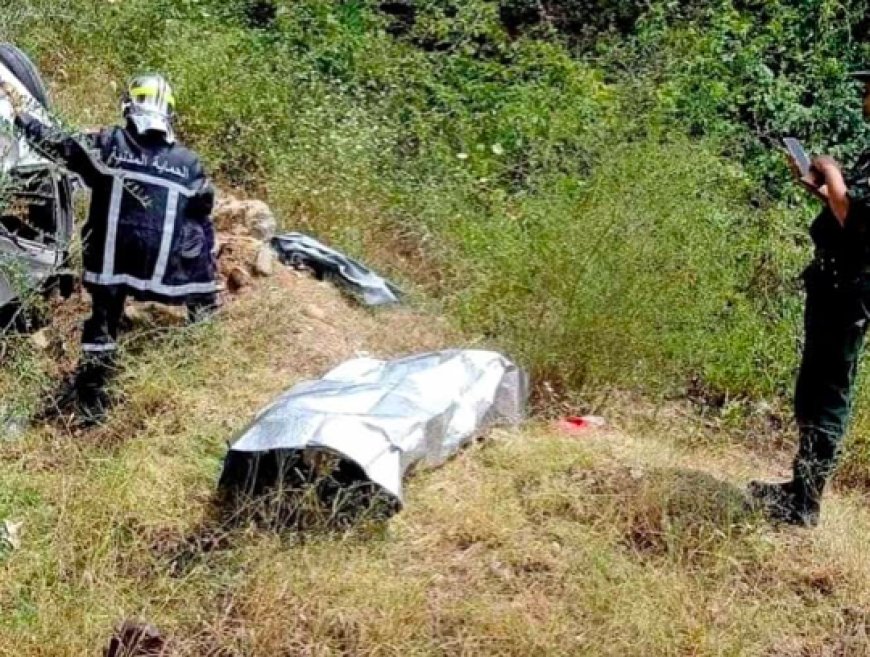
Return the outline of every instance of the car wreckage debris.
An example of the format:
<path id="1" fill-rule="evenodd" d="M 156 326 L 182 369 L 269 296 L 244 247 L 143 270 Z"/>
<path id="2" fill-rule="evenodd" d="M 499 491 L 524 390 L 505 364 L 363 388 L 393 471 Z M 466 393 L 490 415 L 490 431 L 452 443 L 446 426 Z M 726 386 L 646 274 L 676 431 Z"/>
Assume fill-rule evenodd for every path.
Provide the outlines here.
<path id="1" fill-rule="evenodd" d="M 72 182 L 70 178 L 38 153 L 13 128 L 14 111 L 6 96 L 0 97 L 0 175 L 3 179 L 4 197 L 0 209 L 0 326 L 4 326 L 19 315 L 9 307 L 34 292 L 42 292 L 56 281 L 61 292 L 69 289 L 72 273 L 67 266 L 69 244 L 73 231 Z M 56 125 L 52 118 L 44 85 L 38 71 L 24 53 L 10 44 L 0 44 L 0 80 L 14 87 L 28 102 L 28 110 L 49 125 Z"/>
<path id="2" fill-rule="evenodd" d="M 347 361 L 320 379 L 298 384 L 262 411 L 235 441 L 226 457 L 218 488 L 237 506 L 275 493 L 312 494 L 333 511 L 346 503 L 357 514 L 383 501 L 389 513 L 400 509 L 403 501 L 403 479 L 414 467 L 438 467 L 489 428 L 502 424 L 519 424 L 525 417 L 529 391 L 528 376 L 510 360 L 495 352 L 471 350 L 447 350 L 390 361 L 361 358 Z"/>

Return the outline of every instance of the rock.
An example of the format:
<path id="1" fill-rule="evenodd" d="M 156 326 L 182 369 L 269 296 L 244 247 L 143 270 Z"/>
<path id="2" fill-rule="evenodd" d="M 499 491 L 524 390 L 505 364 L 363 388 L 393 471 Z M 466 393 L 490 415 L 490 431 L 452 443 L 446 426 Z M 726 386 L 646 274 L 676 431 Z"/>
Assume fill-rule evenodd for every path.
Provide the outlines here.
<path id="1" fill-rule="evenodd" d="M 0 527 L 0 546 L 5 551 L 19 550 L 21 546 L 21 533 L 24 523 L 20 521 L 5 520 Z"/>
<path id="2" fill-rule="evenodd" d="M 272 248 L 267 245 L 263 245 L 258 252 L 254 261 L 253 266 L 254 273 L 260 276 L 268 277 L 272 275 L 274 270 L 274 256 Z"/>
<path id="3" fill-rule="evenodd" d="M 216 230 L 230 232 L 235 228 L 243 225 L 245 218 L 245 209 L 242 201 L 230 196 L 220 196 L 216 201 L 212 214 L 212 217 Z"/>
<path id="4" fill-rule="evenodd" d="M 325 320 L 326 314 L 324 310 L 317 306 L 312 304 L 308 304 L 303 309 L 303 314 L 313 319 L 321 321 Z"/>
<path id="5" fill-rule="evenodd" d="M 22 437 L 29 426 L 29 420 L 25 417 L 18 415 L 8 415 L 7 411 L 4 407 L 0 407 L 0 440 L 7 441 L 12 441 L 17 440 Z"/>
<path id="6" fill-rule="evenodd" d="M 36 332 L 30 336 L 30 340 L 34 347 L 43 351 L 49 348 L 50 342 L 47 329 L 43 329 Z"/>
<path id="7" fill-rule="evenodd" d="M 233 197 L 226 197 L 218 200 L 213 213 L 213 220 L 217 229 L 235 234 L 247 234 L 262 240 L 268 240 L 273 237 L 277 229 L 277 222 L 268 205 L 262 201 L 256 200 L 240 200 Z"/>
<path id="8" fill-rule="evenodd" d="M 124 316 L 129 323 L 131 327 L 143 324 L 146 322 L 147 318 L 140 305 L 130 302 L 128 302 L 125 308 Z"/>
<path id="9" fill-rule="evenodd" d="M 235 293 L 239 291 L 250 284 L 251 282 L 249 274 L 241 267 L 235 266 L 230 272 L 228 276 L 227 282 L 230 292 Z"/>
<path id="10" fill-rule="evenodd" d="M 269 240 L 274 237 L 277 229 L 277 222 L 270 208 L 263 202 L 257 201 L 249 208 L 247 224 L 252 235 L 260 239 Z"/>
<path id="11" fill-rule="evenodd" d="M 220 234 L 220 246 L 218 252 L 218 265 L 220 274 L 228 279 L 235 267 L 245 269 L 255 261 L 259 252 L 263 245 L 262 241 L 246 236 L 225 234 Z"/>

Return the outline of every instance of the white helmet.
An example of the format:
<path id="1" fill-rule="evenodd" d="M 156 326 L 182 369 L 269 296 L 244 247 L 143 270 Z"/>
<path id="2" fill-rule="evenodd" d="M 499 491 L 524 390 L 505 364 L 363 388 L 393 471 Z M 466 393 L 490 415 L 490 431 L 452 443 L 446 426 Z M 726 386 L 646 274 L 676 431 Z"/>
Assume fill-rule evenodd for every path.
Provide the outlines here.
<path id="1" fill-rule="evenodd" d="M 161 75 L 155 74 L 136 76 L 129 83 L 122 101 L 122 108 L 125 117 L 132 122 L 136 129 L 141 134 L 150 131 L 162 132 L 167 142 L 172 143 L 175 139 L 172 124 L 175 108 L 175 98 L 171 87 Z"/>

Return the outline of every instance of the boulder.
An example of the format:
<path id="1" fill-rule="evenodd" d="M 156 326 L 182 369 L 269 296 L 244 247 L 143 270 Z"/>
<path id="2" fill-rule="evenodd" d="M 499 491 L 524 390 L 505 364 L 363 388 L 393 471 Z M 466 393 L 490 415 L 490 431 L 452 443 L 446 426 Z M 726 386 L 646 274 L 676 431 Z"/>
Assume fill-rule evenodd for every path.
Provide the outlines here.
<path id="1" fill-rule="evenodd" d="M 240 268 L 252 267 L 256 261 L 259 251 L 263 246 L 263 242 L 252 237 L 223 233 L 219 235 L 218 265 L 220 274 L 225 278 L 229 277 L 233 269 Z"/>
<path id="2" fill-rule="evenodd" d="M 274 254 L 272 248 L 269 246 L 264 244 L 259 250 L 254 261 L 253 266 L 254 273 L 260 276 L 267 277 L 272 275 L 274 270 Z"/>
<path id="3" fill-rule="evenodd" d="M 50 345 L 50 340 L 47 329 L 42 329 L 31 335 L 30 338 L 31 342 L 35 348 L 41 351 L 47 350 Z"/>
<path id="4" fill-rule="evenodd" d="M 277 229 L 277 222 L 271 210 L 265 202 L 258 200 L 242 200 L 229 196 L 218 199 L 213 212 L 213 220 L 218 230 L 238 234 L 247 234 L 262 240 L 269 240 L 274 236 Z"/>

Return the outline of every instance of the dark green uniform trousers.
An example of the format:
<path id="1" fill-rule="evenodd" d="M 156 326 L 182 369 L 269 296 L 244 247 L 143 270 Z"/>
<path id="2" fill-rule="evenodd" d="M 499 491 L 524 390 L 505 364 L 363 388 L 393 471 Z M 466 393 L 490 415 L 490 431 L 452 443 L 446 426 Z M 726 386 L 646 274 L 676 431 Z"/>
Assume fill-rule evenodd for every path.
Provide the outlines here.
<path id="1" fill-rule="evenodd" d="M 870 281 L 864 282 L 863 277 L 847 279 L 839 272 L 837 261 L 817 259 L 806 272 L 805 341 L 795 396 L 795 413 L 800 432 L 800 444 L 795 463 L 795 476 L 806 482 L 814 495 L 819 495 L 836 467 L 851 413 L 852 397 L 858 363 L 863 346 L 870 306 Z"/>

